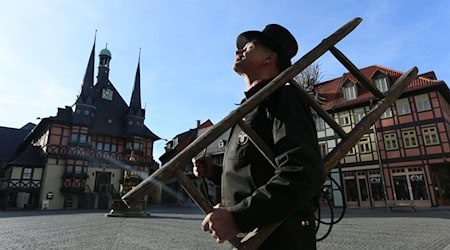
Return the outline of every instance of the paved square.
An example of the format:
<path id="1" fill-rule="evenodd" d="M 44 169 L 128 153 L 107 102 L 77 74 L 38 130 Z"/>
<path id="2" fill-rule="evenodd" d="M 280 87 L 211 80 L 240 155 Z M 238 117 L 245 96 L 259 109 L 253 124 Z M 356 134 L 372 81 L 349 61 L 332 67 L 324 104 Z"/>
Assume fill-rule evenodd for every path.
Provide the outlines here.
<path id="1" fill-rule="evenodd" d="M 155 207 L 151 209 L 152 216 L 148 218 L 139 218 L 105 217 L 106 211 L 81 211 L 77 210 L 67 211 L 63 210 L 55 211 L 0 211 L 0 243 L 1 249 L 128 249 L 230 249 L 231 244 L 225 243 L 220 245 L 215 243 L 213 239 L 199 229 L 203 216 L 197 208 L 171 208 Z M 346 217 L 334 227 L 329 237 L 318 243 L 318 249 L 423 249 L 450 249 L 450 208 L 420 208 L 416 213 L 412 213 L 408 210 L 400 210 L 389 212 L 385 209 L 347 209 Z M 322 227 L 321 233 L 326 229 Z"/>

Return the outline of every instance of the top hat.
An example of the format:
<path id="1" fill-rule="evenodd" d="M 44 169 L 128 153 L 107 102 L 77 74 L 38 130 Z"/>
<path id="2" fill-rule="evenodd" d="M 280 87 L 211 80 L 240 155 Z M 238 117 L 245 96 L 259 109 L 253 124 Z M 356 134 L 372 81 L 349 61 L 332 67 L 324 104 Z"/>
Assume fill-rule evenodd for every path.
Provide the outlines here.
<path id="1" fill-rule="evenodd" d="M 236 44 L 238 49 L 242 49 L 248 41 L 249 42 L 255 40 L 261 43 L 276 52 L 278 55 L 280 65 L 279 66 L 280 71 L 281 71 L 292 65 L 291 60 L 296 54 L 298 50 L 298 45 L 296 40 L 293 36 L 287 29 L 280 25 L 276 24 L 269 24 L 261 31 L 256 31 L 252 30 L 241 33 L 237 38 Z"/>

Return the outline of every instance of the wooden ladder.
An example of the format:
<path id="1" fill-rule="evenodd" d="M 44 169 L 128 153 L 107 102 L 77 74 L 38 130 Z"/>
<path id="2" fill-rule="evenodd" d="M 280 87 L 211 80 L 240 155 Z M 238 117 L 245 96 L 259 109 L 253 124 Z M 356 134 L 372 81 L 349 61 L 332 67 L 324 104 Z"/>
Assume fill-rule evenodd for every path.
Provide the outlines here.
<path id="1" fill-rule="evenodd" d="M 391 104 L 401 95 L 408 85 L 417 75 L 418 69 L 414 67 L 402 75 L 393 85 L 387 93 L 382 93 L 374 87 L 370 80 L 365 77 L 349 59 L 334 46 L 357 27 L 362 20 L 361 18 L 355 18 L 337 30 L 306 54 L 290 67 L 282 72 L 267 85 L 211 128 L 204 133 L 168 162 L 150 176 L 145 179 L 137 186 L 122 197 L 123 202 L 130 205 L 150 193 L 163 181 L 174 175 L 185 190 L 205 214 L 211 212 L 213 208 L 208 199 L 203 196 L 193 183 L 181 170 L 193 158 L 233 126 L 237 124 L 249 136 L 250 140 L 273 166 L 274 155 L 251 128 L 241 119 L 254 109 L 264 100 L 279 88 L 288 82 L 297 88 L 302 97 L 325 121 L 342 139 L 338 145 L 323 159 L 324 170 L 327 175 L 360 139 Z M 297 83 L 292 79 L 328 51 L 331 52 L 349 71 L 357 80 L 375 96 L 378 101 L 372 109 L 350 133 L 346 133 L 327 112 L 322 109 L 319 104 Z M 243 239 L 234 238 L 229 242 L 237 249 L 256 249 L 282 222 L 278 222 L 256 230 Z"/>

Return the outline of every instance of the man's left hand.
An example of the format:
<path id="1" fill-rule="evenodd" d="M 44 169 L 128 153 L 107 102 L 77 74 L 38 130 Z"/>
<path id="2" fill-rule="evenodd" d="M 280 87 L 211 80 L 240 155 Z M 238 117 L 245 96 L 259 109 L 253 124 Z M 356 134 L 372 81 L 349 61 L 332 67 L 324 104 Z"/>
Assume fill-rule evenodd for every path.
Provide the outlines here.
<path id="1" fill-rule="evenodd" d="M 214 209 L 211 213 L 207 214 L 202 223 L 203 230 L 208 232 L 215 238 L 218 243 L 222 243 L 233 238 L 238 234 L 240 230 L 236 224 L 229 208 L 225 207 L 221 204 L 217 204 Z"/>

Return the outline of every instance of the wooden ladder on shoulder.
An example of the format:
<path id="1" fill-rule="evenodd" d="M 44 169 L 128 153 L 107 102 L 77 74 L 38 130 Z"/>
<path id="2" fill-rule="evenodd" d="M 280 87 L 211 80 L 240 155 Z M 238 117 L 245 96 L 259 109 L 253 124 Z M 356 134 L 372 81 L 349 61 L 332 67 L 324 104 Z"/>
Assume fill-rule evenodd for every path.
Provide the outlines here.
<path id="1" fill-rule="evenodd" d="M 370 80 L 366 78 L 348 58 L 335 47 L 336 44 L 357 27 L 362 20 L 361 18 L 355 18 L 337 30 L 306 54 L 290 67 L 282 72 L 267 85 L 199 137 L 173 158 L 150 176 L 145 179 L 137 186 L 124 195 L 121 199 L 128 205 L 132 204 L 151 192 L 164 180 L 174 176 L 190 196 L 194 200 L 204 213 L 210 213 L 213 209 L 212 204 L 202 194 L 188 177 L 181 170 L 193 158 L 233 126 L 237 124 L 249 137 L 251 141 L 272 165 L 274 157 L 272 153 L 259 137 L 242 119 L 246 115 L 254 109 L 264 100 L 275 91 L 288 82 L 295 87 L 306 101 L 342 139 L 338 145 L 328 154 L 324 157 L 323 162 L 325 173 L 329 173 L 358 141 L 383 113 L 403 92 L 411 81 L 416 78 L 418 71 L 417 67 L 412 68 L 401 76 L 392 86 L 388 92 L 383 94 L 373 86 Z M 293 78 L 329 50 L 348 71 L 379 100 L 369 113 L 347 134 L 327 112 L 322 109 L 319 104 L 296 83 Z M 256 230 L 243 240 L 235 238 L 229 241 L 236 249 L 257 249 L 260 245 L 282 222 L 278 222 Z"/>

